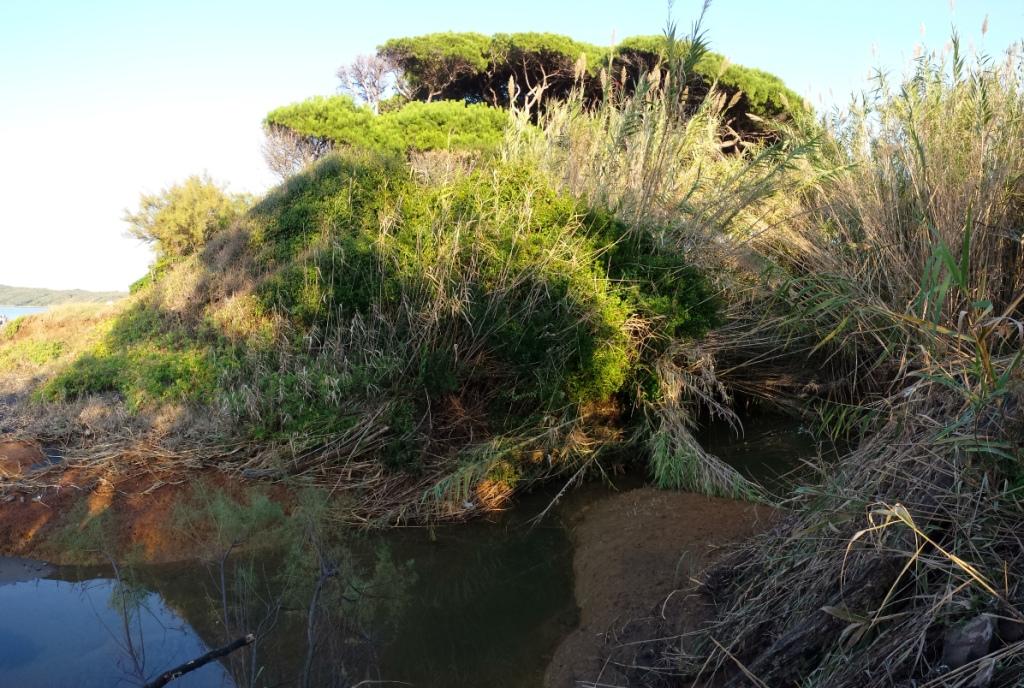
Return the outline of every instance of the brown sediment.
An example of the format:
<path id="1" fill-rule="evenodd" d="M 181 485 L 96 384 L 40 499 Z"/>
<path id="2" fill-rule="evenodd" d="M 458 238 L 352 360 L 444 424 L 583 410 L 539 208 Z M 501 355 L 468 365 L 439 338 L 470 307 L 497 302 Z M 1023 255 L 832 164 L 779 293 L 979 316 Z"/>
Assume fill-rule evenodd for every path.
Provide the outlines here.
<path id="1" fill-rule="evenodd" d="M 57 483 L 33 490 L 7 494 L 0 504 L 0 554 L 45 558 L 59 564 L 87 563 L 108 556 L 120 558 L 129 552 L 149 563 L 164 563 L 194 559 L 196 555 L 195 534 L 185 534 L 175 527 L 176 509 L 191 502 L 198 486 L 222 491 L 241 501 L 253 485 L 230 475 L 211 469 L 176 473 L 157 473 L 124 477 L 111 473 L 100 476 L 70 468 L 60 474 Z M 70 529 L 84 528 L 90 520 L 108 514 L 115 551 L 106 553 L 70 552 L 63 550 L 54 537 Z M 295 501 L 291 489 L 273 485 L 266 488 L 272 498 L 286 508 Z"/>
<path id="2" fill-rule="evenodd" d="M 582 509 L 573 528 L 575 595 L 580 612 L 580 624 L 558 647 L 545 675 L 545 688 L 567 688 L 609 680 L 612 672 L 603 660 L 609 635 L 615 636 L 618 642 L 628 641 L 638 619 L 662 616 L 663 611 L 678 632 L 698 627 L 710 617 L 710 605 L 695 594 L 694 578 L 721 554 L 721 547 L 768 528 L 779 513 L 771 508 L 748 503 L 692 494 L 643 488 L 622 493 Z"/>
<path id="3" fill-rule="evenodd" d="M 38 445 L 28 442 L 7 440 L 9 441 L 0 441 L 0 476 L 20 476 L 30 468 L 46 460 L 46 456 Z"/>

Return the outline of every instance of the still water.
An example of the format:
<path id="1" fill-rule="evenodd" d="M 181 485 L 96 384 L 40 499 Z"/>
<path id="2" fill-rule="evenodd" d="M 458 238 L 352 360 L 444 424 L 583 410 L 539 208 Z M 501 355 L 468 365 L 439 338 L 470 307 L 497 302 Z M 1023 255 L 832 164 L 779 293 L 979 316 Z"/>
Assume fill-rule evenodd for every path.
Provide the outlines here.
<path id="1" fill-rule="evenodd" d="M 0 319 L 6 318 L 8 321 L 24 315 L 28 315 L 45 311 L 46 307 L 24 306 L 10 306 L 0 305 Z"/>
<path id="2" fill-rule="evenodd" d="M 109 578 L 76 582 L 48 579 L 0 585 L 0 685 L 27 688 L 100 688 L 143 685 L 140 678 L 153 673 L 154 663 L 167 662 L 164 670 L 203 654 L 207 649 L 194 629 L 168 606 L 156 592 L 147 592 L 130 600 L 126 606 L 119 586 Z M 184 677 L 173 685 L 183 688 L 232 685 L 224 667 L 214 662 Z M 128 617 L 122 615 L 121 609 L 130 609 Z"/>
<path id="3" fill-rule="evenodd" d="M 572 584 L 572 550 L 566 525 L 557 514 L 533 529 L 526 521 L 548 504 L 549 494 L 527 496 L 515 510 L 486 520 L 433 528 L 406 528 L 360 536 L 346 543 L 346 556 L 362 564 L 357 585 L 377 605 L 317 617 L 310 686 L 350 686 L 362 680 L 389 680 L 422 687 L 456 687 L 537 688 L 558 641 L 574 627 L 577 617 Z M 224 634 L 217 565 L 194 565 L 140 566 L 132 569 L 134 592 L 128 593 L 129 623 L 124 623 L 124 598 L 110 568 L 58 568 L 49 578 L 0 586 L 0 686 L 55 687 L 141 686 L 159 674 L 244 634 L 238 630 Z M 174 686 L 302 686 L 309 636 L 308 593 L 303 591 L 297 602 L 284 601 L 263 635 L 253 671 L 248 648 L 169 685 Z M 242 573 L 229 568 L 230 607 L 244 607 L 248 631 L 267 622 L 267 601 L 282 593 L 274 576 L 281 556 L 271 556 Z M 378 585 L 380 552 L 385 552 L 392 572 Z M 240 593 L 235 581 L 254 574 L 257 580 Z M 145 648 L 140 663 L 129 649 Z M 607 494 L 606 488 L 595 485 L 594 496 Z"/>
<path id="4" fill-rule="evenodd" d="M 595 482 L 576 489 L 538 525 L 531 522 L 555 494 L 549 487 L 521 497 L 514 510 L 465 524 L 388 530 L 349 538 L 341 555 L 349 564 L 337 597 L 321 606 L 341 605 L 310 620 L 307 592 L 291 598 L 275 585 L 275 571 L 290 564 L 287 557 L 272 554 L 228 572 L 231 597 L 227 631 L 217 565 L 142 566 L 133 568 L 131 588 L 116 581 L 110 568 L 60 569 L 43 579 L 0 586 L 0 686 L 141 686 L 158 674 L 252 630 L 260 635 L 259 643 L 174 682 L 170 686 L 301 686 L 306 675 L 310 686 L 353 686 L 364 680 L 395 682 L 371 685 L 411 685 L 426 688 L 457 687 L 536 688 L 560 640 L 576 625 L 578 615 L 573 594 L 571 523 L 583 507 L 614 494 L 609 486 Z M 751 476 L 774 478 L 816 451 L 805 432 L 794 421 L 770 417 L 745 418 L 746 434 L 739 436 L 716 427 L 702 432 L 704 445 Z M 624 478 L 620 490 L 642 483 L 642 475 Z M 360 594 L 370 605 L 346 606 L 346 600 Z"/>

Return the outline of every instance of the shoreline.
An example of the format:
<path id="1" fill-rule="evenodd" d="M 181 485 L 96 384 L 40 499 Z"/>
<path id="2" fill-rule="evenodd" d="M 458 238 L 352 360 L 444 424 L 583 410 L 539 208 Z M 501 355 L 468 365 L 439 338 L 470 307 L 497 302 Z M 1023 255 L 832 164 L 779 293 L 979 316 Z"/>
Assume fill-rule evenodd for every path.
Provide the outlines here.
<path id="1" fill-rule="evenodd" d="M 724 547 L 772 527 L 781 513 L 770 507 L 740 501 L 643 487 L 617 494 L 581 510 L 570 528 L 574 546 L 574 581 L 576 602 L 580 612 L 579 625 L 562 639 L 545 672 L 544 688 L 572 688 L 582 681 L 618 684 L 604 659 L 618 645 L 654 637 L 641 631 L 672 618 L 676 634 L 695 629 L 707 620 L 714 607 L 698 593 L 698 576 L 722 557 Z"/>
<path id="2" fill-rule="evenodd" d="M 48 577 L 54 573 L 57 567 L 43 560 L 25 558 L 0 554 L 0 585 L 4 585 L 31 581 Z"/>

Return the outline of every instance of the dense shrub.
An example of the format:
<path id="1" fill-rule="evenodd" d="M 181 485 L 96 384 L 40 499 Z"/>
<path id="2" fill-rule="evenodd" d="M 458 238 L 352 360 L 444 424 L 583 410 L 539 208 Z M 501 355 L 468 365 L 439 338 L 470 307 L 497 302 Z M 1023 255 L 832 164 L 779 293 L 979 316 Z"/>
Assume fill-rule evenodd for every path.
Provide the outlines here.
<path id="1" fill-rule="evenodd" d="M 250 202 L 247 196 L 228 193 L 208 177 L 194 175 L 179 184 L 174 185 L 157 194 L 141 194 L 139 208 L 136 212 L 126 211 L 124 217 L 129 226 L 129 232 L 142 240 L 155 243 L 158 256 L 168 258 L 185 256 L 194 252 L 215 234 L 223 230 L 246 209 Z"/>
<path id="2" fill-rule="evenodd" d="M 618 292 L 602 273 L 595 259 L 598 247 L 576 202 L 553 191 L 541 177 L 527 169 L 500 166 L 433 187 L 415 183 L 406 168 L 333 157 L 277 193 L 254 211 L 264 256 L 274 274 L 260 289 L 267 306 L 286 313 L 304 329 L 325 330 L 353 318 L 376 320 L 378 329 L 386 327 L 392 343 L 382 351 L 369 384 L 406 397 L 442 399 L 447 395 L 487 390 L 485 403 L 497 426 L 519 424 L 525 417 L 607 397 L 621 387 L 628 365 L 629 343 L 622 327 L 629 310 Z M 300 249 L 305 259 L 299 264 L 292 258 Z"/>
<path id="3" fill-rule="evenodd" d="M 438 457 L 467 456 L 482 447 L 536 446 L 550 431 L 615 398 L 631 404 L 634 388 L 652 374 L 651 358 L 670 340 L 702 334 L 715 320 L 715 304 L 704 281 L 679 251 L 653 243 L 604 212 L 595 211 L 561 191 L 530 162 L 487 162 L 438 180 L 418 176 L 402 160 L 363 152 L 329 157 L 283 184 L 255 206 L 238 225 L 247 257 L 219 258 L 220 244 L 156 272 L 97 341 L 42 387 L 43 398 L 68 400 L 113 391 L 135 411 L 170 401 L 228 408 L 248 436 L 312 446 L 354 433 L 372 433 L 375 439 L 359 446 L 393 468 L 422 472 Z M 274 334 L 231 335 L 219 325 L 223 299 L 215 296 L 223 283 L 253 285 L 241 319 L 275 323 Z M 518 464 L 503 461 L 501 475 L 516 473 Z M 642 342 L 631 328 L 644 322 Z"/>
<path id="4" fill-rule="evenodd" d="M 388 154 L 442 149 L 455 150 L 483 150 L 495 148 L 500 143 L 507 118 L 505 113 L 483 104 L 468 105 L 461 102 L 408 103 L 399 108 L 376 115 L 367 107 L 357 105 L 347 96 L 313 97 L 303 102 L 279 108 L 268 114 L 265 123 L 269 129 L 284 129 L 308 138 L 325 140 L 337 147 L 365 149 Z"/>
<path id="5" fill-rule="evenodd" d="M 726 94 L 742 93 L 742 97 L 727 115 L 735 116 L 744 111 L 762 118 L 790 117 L 804 112 L 807 106 L 799 95 L 785 86 L 784 82 L 776 76 L 761 70 L 730 63 L 720 54 L 708 52 L 697 63 L 694 70 L 705 84 L 715 82 Z M 651 69 L 664 57 L 665 41 L 663 36 L 652 35 L 631 37 L 623 40 L 614 48 L 614 57 L 628 67 L 632 76 Z"/>
<path id="6" fill-rule="evenodd" d="M 666 42 L 663 36 L 640 36 L 627 38 L 611 49 L 579 42 L 565 36 L 546 33 L 496 34 L 490 37 L 473 33 L 437 33 L 413 37 L 391 39 L 378 48 L 378 53 L 393 64 L 404 80 L 408 97 L 420 100 L 458 100 L 470 103 L 485 102 L 497 107 L 508 107 L 514 103 L 521 104 L 530 88 L 544 82 L 548 98 L 564 99 L 574 87 L 582 87 L 593 103 L 603 98 L 605 85 L 631 88 L 640 74 L 652 70 L 664 56 Z M 789 117 L 806 109 L 802 99 L 774 76 L 765 72 L 727 63 L 722 55 L 707 53 L 694 69 L 692 88 L 695 97 L 702 97 L 713 81 L 730 97 L 741 93 L 729 109 L 738 129 L 749 132 L 764 129 L 765 123 L 745 117 L 748 112 L 759 118 Z M 509 94 L 509 79 L 515 80 L 519 94 Z M 605 82 L 599 77 L 603 69 L 610 78 Z"/>

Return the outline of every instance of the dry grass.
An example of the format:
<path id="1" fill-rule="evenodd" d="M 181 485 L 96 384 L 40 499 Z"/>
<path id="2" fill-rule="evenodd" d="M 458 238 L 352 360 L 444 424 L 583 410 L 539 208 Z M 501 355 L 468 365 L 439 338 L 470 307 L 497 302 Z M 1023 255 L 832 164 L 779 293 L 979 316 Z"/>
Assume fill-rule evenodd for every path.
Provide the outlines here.
<path id="1" fill-rule="evenodd" d="M 822 471 L 820 485 L 799 491 L 788 504 L 793 514 L 777 530 L 751 541 L 706 581 L 722 612 L 714 626 L 662 644 L 658 660 L 632 669 L 636 685 L 660 685 L 718 677 L 726 686 L 791 685 L 830 687 L 1014 685 L 1024 669 L 1024 647 L 1015 639 L 1024 619 L 1024 548 L 1020 540 L 1024 380 L 1020 364 L 1024 345 L 1024 281 L 1020 229 L 1024 221 L 1024 96 L 1020 58 L 1012 54 L 1004 64 L 966 64 L 955 49 L 950 62 L 923 58 L 914 77 L 894 91 L 883 84 L 874 97 L 835 123 L 821 155 L 826 181 L 802 199 L 805 210 L 785 224 L 755 236 L 754 246 L 772 265 L 763 294 L 748 292 L 742 316 L 708 342 L 724 382 L 766 398 L 817 400 L 826 430 L 856 439 L 855 449 Z M 996 638 L 975 662 L 952 667 L 942 664 L 947 630 L 985 613 L 999 620 Z"/>

